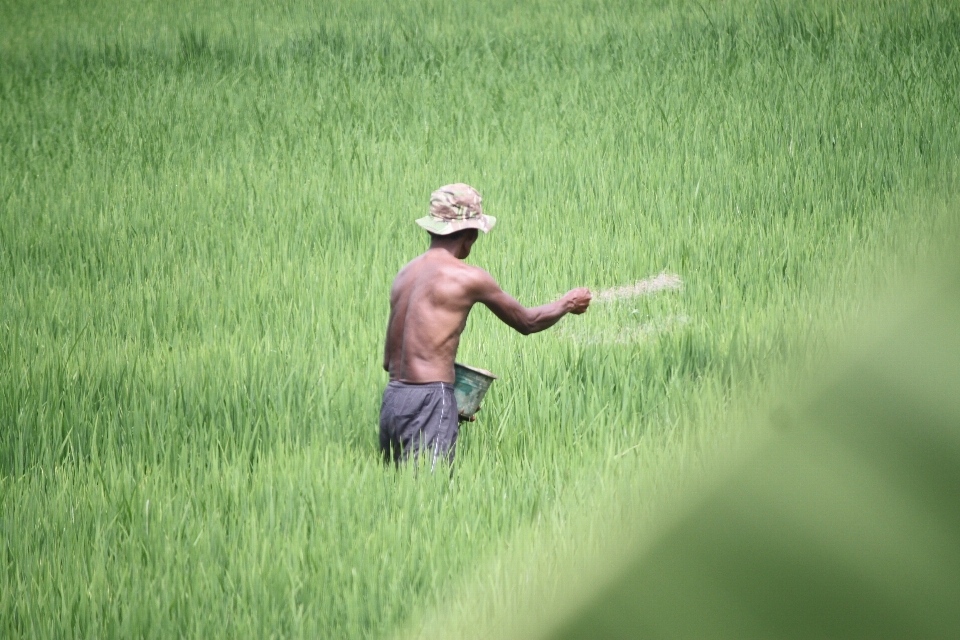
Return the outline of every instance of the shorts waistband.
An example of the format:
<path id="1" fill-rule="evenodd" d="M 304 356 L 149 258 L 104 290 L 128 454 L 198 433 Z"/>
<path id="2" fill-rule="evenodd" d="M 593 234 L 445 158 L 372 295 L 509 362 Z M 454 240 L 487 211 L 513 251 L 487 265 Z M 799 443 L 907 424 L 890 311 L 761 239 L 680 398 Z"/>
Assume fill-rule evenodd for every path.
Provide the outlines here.
<path id="1" fill-rule="evenodd" d="M 438 381 L 422 383 L 411 383 L 399 381 L 390 381 L 387 385 L 396 388 L 419 389 L 437 388 L 444 389 L 446 388 L 453 389 L 454 385 L 450 383 Z"/>

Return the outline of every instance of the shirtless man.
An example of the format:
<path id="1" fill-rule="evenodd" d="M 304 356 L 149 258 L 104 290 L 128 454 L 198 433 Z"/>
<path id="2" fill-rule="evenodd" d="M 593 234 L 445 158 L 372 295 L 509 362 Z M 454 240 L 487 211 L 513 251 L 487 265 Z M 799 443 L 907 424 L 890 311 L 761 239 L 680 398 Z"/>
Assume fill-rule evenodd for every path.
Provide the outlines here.
<path id="1" fill-rule="evenodd" d="M 389 374 L 390 381 L 384 392 L 380 416 L 380 444 L 385 461 L 400 462 L 427 450 L 435 466 L 437 459 L 453 460 L 459 427 L 458 414 L 453 390 L 455 356 L 470 310 L 476 302 L 483 303 L 502 321 L 524 335 L 547 329 L 568 313 L 583 314 L 590 303 L 591 295 L 587 288 L 573 289 L 555 302 L 534 308 L 526 308 L 502 290 L 487 271 L 461 261 L 468 257 L 480 230 L 488 232 L 496 222 L 496 218 L 482 214 L 480 194 L 467 184 L 455 184 L 442 187 L 431 195 L 430 215 L 415 221 L 431 234 L 431 247 L 400 270 L 392 285 L 383 367 Z"/>

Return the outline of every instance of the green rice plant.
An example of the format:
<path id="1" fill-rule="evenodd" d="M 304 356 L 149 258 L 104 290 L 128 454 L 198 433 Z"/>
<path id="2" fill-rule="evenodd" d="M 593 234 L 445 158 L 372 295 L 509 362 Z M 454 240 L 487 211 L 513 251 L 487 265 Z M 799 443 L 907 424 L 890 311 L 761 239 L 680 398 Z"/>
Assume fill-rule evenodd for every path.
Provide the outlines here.
<path id="1" fill-rule="evenodd" d="M 644 531 L 660 530 L 675 496 L 696 483 L 715 454 L 750 436 L 721 430 L 729 413 L 758 401 L 785 372 L 813 367 L 836 347 L 828 336 L 856 319 L 865 300 L 929 253 L 930 238 L 947 232 L 956 209 L 912 206 L 947 201 L 957 186 L 960 10 L 948 3 L 761 3 L 475 2 L 338 3 L 140 2 L 132 6 L 89 0 L 80 3 L 0 3 L 0 631 L 8 636 L 375 636 L 416 629 L 455 594 L 516 577 L 493 568 L 543 539 L 564 540 L 574 518 L 628 477 L 643 495 Z M 680 277 L 682 288 L 606 302 L 544 334 L 518 337 L 482 308 L 472 314 L 458 357 L 500 375 L 476 423 L 464 426 L 453 475 L 382 468 L 376 438 L 388 286 L 397 270 L 426 246 L 415 224 L 433 188 L 456 180 L 472 183 L 501 222 L 471 256 L 524 304 L 538 304 L 575 285 L 607 291 L 664 273 Z M 461 606 L 460 622 L 523 602 L 520 589 L 505 589 L 502 598 Z"/>
<path id="2" fill-rule="evenodd" d="M 960 630 L 960 614 L 954 606 L 960 596 L 960 519 L 955 498 L 960 487 L 960 405 L 956 392 L 960 376 L 960 286 L 953 244 L 943 264 L 928 269 L 927 279 L 887 300 L 885 310 L 836 366 L 804 397 L 785 401 L 768 418 L 769 425 L 749 454 L 718 478 L 702 498 L 634 559 L 609 569 L 611 579 L 578 611 L 559 613 L 551 638 L 705 637 L 954 637 Z"/>

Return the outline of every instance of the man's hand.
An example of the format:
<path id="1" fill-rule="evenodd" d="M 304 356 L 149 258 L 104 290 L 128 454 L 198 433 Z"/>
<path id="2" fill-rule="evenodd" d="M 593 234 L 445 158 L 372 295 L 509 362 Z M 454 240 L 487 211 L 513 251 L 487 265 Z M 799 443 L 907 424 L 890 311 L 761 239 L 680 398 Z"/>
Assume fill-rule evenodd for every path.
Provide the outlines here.
<path id="1" fill-rule="evenodd" d="M 458 422 L 462 423 L 465 422 L 475 422 L 477 418 L 475 414 L 468 417 L 462 415 L 458 413 Z M 477 412 L 482 408 L 483 407 L 478 407 Z"/>
<path id="2" fill-rule="evenodd" d="M 563 296 L 563 300 L 568 306 L 568 312 L 579 315 L 586 311 L 592 299 L 592 296 L 588 288 L 578 288 L 570 291 Z"/>

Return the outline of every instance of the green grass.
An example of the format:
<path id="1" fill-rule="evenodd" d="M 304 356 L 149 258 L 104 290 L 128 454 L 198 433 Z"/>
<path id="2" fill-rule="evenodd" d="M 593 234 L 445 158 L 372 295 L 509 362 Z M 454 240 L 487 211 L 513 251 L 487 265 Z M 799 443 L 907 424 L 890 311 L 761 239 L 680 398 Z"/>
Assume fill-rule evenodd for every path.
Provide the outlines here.
<path id="1" fill-rule="evenodd" d="M 722 429 L 731 410 L 753 403 L 790 367 L 814 366 L 870 295 L 925 254 L 931 237 L 953 216 L 960 134 L 960 8 L 951 3 L 605 3 L 357 3 L 327 9 L 296 4 L 84 3 L 0 3 L 0 300 L 0 635 L 373 637 L 408 629 L 497 572 L 489 567 L 569 533 L 571 520 L 624 481 L 642 496 L 640 533 L 661 527 L 669 501 L 737 435 Z M 595 308 L 547 333 L 523 339 L 478 308 L 463 338 L 460 359 L 500 374 L 477 423 L 464 427 L 454 476 L 387 472 L 378 464 L 376 422 L 385 375 L 380 368 L 390 280 L 427 242 L 415 224 L 435 187 L 456 180 L 475 185 L 500 223 L 471 256 L 524 304 L 540 304 L 574 286 L 613 287 L 665 271 L 682 276 L 682 290 Z M 522 585 L 512 581 L 488 600 L 458 605 L 462 620 L 522 603 Z M 686 319 L 648 339 L 619 343 L 606 337 L 679 316 Z M 554 547 L 576 551 L 577 539 Z"/>

